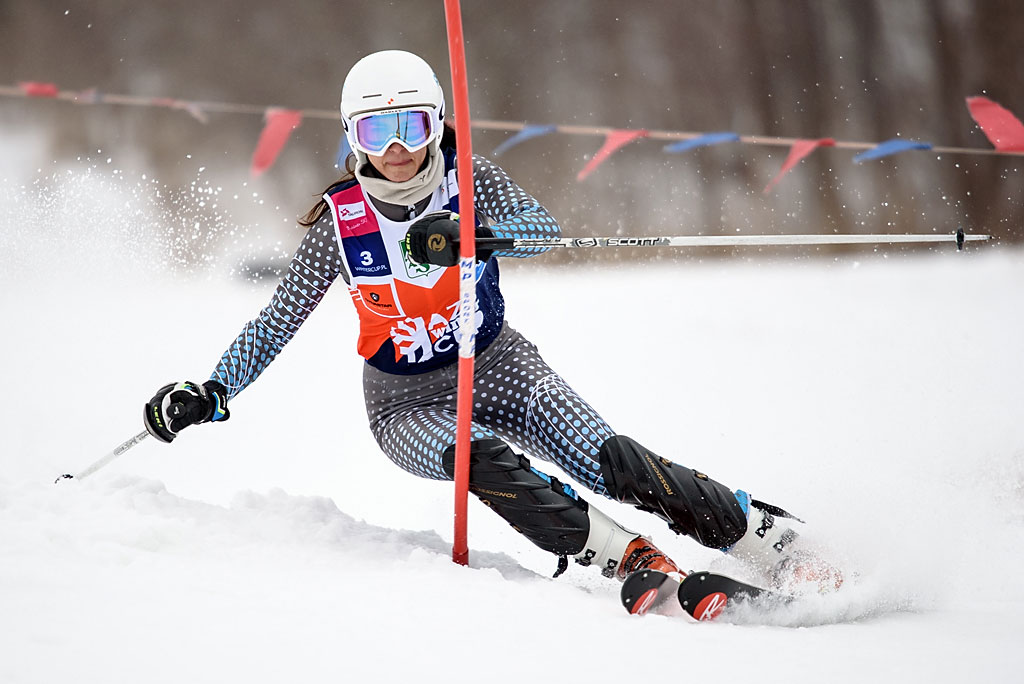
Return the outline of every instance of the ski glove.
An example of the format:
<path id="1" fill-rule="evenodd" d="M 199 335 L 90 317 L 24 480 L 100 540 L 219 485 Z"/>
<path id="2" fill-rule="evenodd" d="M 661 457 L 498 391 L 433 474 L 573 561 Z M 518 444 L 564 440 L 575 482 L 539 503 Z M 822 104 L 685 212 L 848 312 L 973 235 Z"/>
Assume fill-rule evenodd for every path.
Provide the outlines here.
<path id="1" fill-rule="evenodd" d="M 448 267 L 457 265 L 459 261 L 459 215 L 450 211 L 444 210 L 429 213 L 414 222 L 407 232 L 405 240 L 406 250 L 412 260 L 421 264 L 430 264 Z M 493 230 L 480 224 L 475 230 L 475 238 L 494 238 Z M 476 257 L 478 261 L 487 261 L 495 250 L 485 248 L 477 248 Z"/>
<path id="2" fill-rule="evenodd" d="M 227 406 L 227 389 L 219 382 L 211 380 L 199 385 L 189 381 L 164 385 L 145 406 L 144 417 L 145 425 L 148 432 L 161 441 L 170 443 L 182 429 L 191 425 L 214 421 L 227 420 L 230 416 Z"/>

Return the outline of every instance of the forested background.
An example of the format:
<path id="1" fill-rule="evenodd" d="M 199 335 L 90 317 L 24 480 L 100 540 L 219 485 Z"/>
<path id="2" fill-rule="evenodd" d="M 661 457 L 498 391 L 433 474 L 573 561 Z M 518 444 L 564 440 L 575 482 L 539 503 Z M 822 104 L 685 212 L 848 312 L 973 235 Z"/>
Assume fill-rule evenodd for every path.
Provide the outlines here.
<path id="1" fill-rule="evenodd" d="M 1014 0 L 634 0 L 463 0 L 472 117 L 543 124 L 567 124 L 878 142 L 899 136 L 946 146 L 992 148 L 967 111 L 964 97 L 983 94 L 1023 116 L 1024 3 Z M 850 150 L 820 148 L 768 194 L 761 192 L 783 163 L 788 148 L 732 143 L 675 155 L 663 152 L 664 141 L 645 139 L 626 146 L 581 183 L 575 176 L 604 141 L 598 136 L 556 134 L 527 141 L 496 160 L 560 220 L 567 235 L 834 232 L 950 232 L 960 226 L 1013 242 L 1024 238 L 1021 157 L 916 151 L 857 165 Z M 0 2 L 0 84 L 45 80 L 66 89 L 307 109 L 334 109 L 347 71 L 358 58 L 373 51 L 398 47 L 418 53 L 433 65 L 450 99 L 450 78 L 443 4 L 440 0 L 302 1 L 69 0 L 65 2 L 4 0 Z M 337 174 L 334 164 L 342 127 L 335 121 L 305 119 L 271 170 L 253 180 L 248 166 L 264 121 L 257 115 L 211 113 L 205 125 L 179 109 L 74 104 L 42 99 L 0 98 L 0 176 L 22 182 L 67 166 L 116 167 L 124 177 L 151 177 L 170 189 L 205 183 L 261 199 L 235 208 L 235 220 L 260 224 L 292 248 L 301 233 L 294 221 Z M 473 151 L 487 155 L 511 133 L 476 130 Z"/>

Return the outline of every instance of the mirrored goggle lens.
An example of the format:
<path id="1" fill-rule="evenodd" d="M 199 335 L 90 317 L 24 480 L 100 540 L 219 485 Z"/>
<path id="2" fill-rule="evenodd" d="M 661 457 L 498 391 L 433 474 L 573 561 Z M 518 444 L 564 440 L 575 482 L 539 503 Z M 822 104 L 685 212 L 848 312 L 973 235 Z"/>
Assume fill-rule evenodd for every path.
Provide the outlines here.
<path id="1" fill-rule="evenodd" d="M 424 111 L 401 111 L 369 115 L 360 119 L 355 124 L 357 141 L 365 152 L 376 155 L 384 152 L 393 141 L 401 142 L 411 150 L 421 147 L 429 140 L 431 133 L 430 115 Z"/>

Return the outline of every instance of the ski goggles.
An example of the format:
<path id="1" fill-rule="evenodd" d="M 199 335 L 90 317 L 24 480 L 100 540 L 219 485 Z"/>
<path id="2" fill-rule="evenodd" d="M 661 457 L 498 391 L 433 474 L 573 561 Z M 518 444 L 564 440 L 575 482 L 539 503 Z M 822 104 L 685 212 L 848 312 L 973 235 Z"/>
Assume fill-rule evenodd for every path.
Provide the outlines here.
<path id="1" fill-rule="evenodd" d="M 432 110 L 427 109 L 405 109 L 383 112 L 373 112 L 356 118 L 353 124 L 355 128 L 355 146 L 366 154 L 380 156 L 394 142 L 400 143 L 410 152 L 415 152 L 428 144 L 434 135 Z"/>

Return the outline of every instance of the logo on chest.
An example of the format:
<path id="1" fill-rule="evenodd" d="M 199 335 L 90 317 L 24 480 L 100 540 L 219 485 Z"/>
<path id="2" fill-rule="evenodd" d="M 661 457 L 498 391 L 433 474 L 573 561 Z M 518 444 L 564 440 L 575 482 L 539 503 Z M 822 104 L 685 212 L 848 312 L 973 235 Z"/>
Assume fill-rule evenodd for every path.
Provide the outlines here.
<path id="1" fill-rule="evenodd" d="M 362 202 L 356 202 L 358 203 L 342 204 L 338 205 L 338 216 L 343 221 L 350 221 L 354 219 L 365 217 L 366 211 L 366 205 Z"/>
<path id="2" fill-rule="evenodd" d="M 426 264 L 421 264 L 413 261 L 409 254 L 404 239 L 399 244 L 402 255 L 406 273 L 409 278 L 419 278 L 426 277 L 446 267 L 436 265 Z"/>

